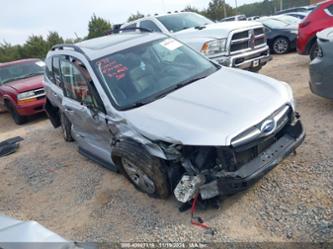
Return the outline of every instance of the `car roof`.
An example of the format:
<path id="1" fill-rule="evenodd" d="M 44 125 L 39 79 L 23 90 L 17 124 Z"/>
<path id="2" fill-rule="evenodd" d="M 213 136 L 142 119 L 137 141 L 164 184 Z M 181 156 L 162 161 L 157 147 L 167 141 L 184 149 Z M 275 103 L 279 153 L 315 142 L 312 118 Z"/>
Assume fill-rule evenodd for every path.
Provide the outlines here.
<path id="1" fill-rule="evenodd" d="M 34 58 L 31 58 L 27 59 L 22 59 L 8 62 L 0 63 L 0 67 L 3 67 L 12 65 L 24 63 L 32 61 L 40 60 L 41 59 Z"/>
<path id="2" fill-rule="evenodd" d="M 156 32 L 125 32 L 117 34 L 113 34 L 101 37 L 83 41 L 75 44 L 78 47 L 82 50 L 87 57 L 91 60 L 102 57 L 109 54 L 129 48 L 135 46 L 151 41 L 168 37 L 168 36 L 162 33 Z"/>

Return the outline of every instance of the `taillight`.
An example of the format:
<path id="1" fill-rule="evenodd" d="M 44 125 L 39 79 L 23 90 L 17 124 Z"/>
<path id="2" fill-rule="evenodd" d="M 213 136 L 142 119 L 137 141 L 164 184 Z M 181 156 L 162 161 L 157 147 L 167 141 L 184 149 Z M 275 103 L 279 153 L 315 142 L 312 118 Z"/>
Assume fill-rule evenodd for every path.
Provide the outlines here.
<path id="1" fill-rule="evenodd" d="M 311 23 L 309 20 L 305 20 L 299 24 L 299 28 L 303 28 L 307 26 Z"/>

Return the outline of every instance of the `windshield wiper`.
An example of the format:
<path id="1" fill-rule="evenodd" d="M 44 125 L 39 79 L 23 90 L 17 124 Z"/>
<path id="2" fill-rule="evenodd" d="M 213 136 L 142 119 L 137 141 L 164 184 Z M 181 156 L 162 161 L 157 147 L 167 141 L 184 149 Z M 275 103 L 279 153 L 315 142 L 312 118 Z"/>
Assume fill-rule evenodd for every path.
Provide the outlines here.
<path id="1" fill-rule="evenodd" d="M 30 73 L 21 77 L 22 78 L 26 78 L 31 77 L 37 75 L 43 74 L 43 72 L 33 72 L 35 73 Z"/>
<path id="2" fill-rule="evenodd" d="M 5 84 L 5 83 L 18 80 L 30 77 L 37 75 L 43 74 L 43 72 L 34 72 L 36 73 L 32 73 L 25 75 L 21 76 L 8 79 L 5 80 L 1 82 L 1 84 Z"/>
<path id="3" fill-rule="evenodd" d="M 198 30 L 201 30 L 206 28 L 206 26 L 204 25 L 200 26 L 195 26 L 194 28 Z"/>

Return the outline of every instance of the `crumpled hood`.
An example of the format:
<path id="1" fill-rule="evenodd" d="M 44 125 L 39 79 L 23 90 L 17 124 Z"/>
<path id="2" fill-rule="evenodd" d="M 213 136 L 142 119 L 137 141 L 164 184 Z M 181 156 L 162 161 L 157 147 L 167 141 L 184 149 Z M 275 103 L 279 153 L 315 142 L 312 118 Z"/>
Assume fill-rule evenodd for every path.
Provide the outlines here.
<path id="1" fill-rule="evenodd" d="M 220 146 L 229 145 L 232 138 L 268 117 L 272 113 L 283 105 L 290 102 L 290 97 L 286 85 L 278 81 L 265 76 L 248 72 L 241 70 L 223 67 L 215 73 L 203 79 L 193 83 L 175 91 L 160 99 L 139 108 L 123 112 L 124 117 L 143 135 L 153 140 L 160 140 L 168 142 L 175 142 L 187 145 Z"/>
<path id="2" fill-rule="evenodd" d="M 39 75 L 35 76 L 27 78 L 14 81 L 5 84 L 5 85 L 14 89 L 19 93 L 23 92 L 40 88 L 43 88 L 43 75 Z"/>
<path id="3" fill-rule="evenodd" d="M 331 41 L 332 43 L 333 39 L 333 26 L 332 28 L 328 28 L 322 31 L 317 33 L 317 37 L 321 39 Z"/>
<path id="4" fill-rule="evenodd" d="M 232 21 L 230 22 L 225 22 L 208 24 L 204 28 L 200 30 L 195 28 L 191 28 L 180 31 L 179 32 L 173 33 L 173 36 L 180 39 L 188 37 L 197 38 L 202 37 L 215 39 L 226 38 L 231 31 L 239 29 L 249 28 L 255 26 L 262 26 L 262 24 L 258 22 L 252 21 Z"/>

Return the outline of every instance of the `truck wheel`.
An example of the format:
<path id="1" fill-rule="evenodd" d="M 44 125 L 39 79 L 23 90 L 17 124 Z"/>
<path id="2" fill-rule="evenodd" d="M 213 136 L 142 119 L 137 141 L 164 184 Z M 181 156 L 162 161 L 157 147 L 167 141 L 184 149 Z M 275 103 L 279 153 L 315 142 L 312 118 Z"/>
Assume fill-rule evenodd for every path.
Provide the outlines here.
<path id="1" fill-rule="evenodd" d="M 17 113 L 16 108 L 10 103 L 6 102 L 6 104 L 7 108 L 11 115 L 14 121 L 17 125 L 21 125 L 25 123 L 26 123 L 27 119 L 25 116 L 21 116 L 21 115 Z"/>
<path id="2" fill-rule="evenodd" d="M 61 120 L 61 126 L 63 134 L 64 139 L 66 142 L 70 142 L 74 141 L 74 140 L 71 133 L 71 128 L 72 124 L 71 123 L 65 115 L 65 114 L 61 112 L 60 116 Z"/>
<path id="3" fill-rule="evenodd" d="M 284 54 L 288 52 L 289 50 L 290 44 L 287 38 L 281 37 L 279 37 L 275 39 L 273 43 L 273 49 L 274 53 L 279 54 Z"/>
<path id="4" fill-rule="evenodd" d="M 314 45 L 313 43 L 309 52 L 310 58 L 311 61 L 315 59 L 318 55 L 319 49 L 317 42 L 314 42 Z"/>
<path id="5" fill-rule="evenodd" d="M 258 72 L 262 69 L 262 66 L 257 66 L 259 67 L 252 67 L 248 70 L 251 72 L 257 73 Z"/>
<path id="6" fill-rule="evenodd" d="M 114 163 L 121 167 L 124 174 L 132 183 L 138 190 L 147 194 L 151 197 L 158 198 L 167 198 L 170 194 L 170 190 L 166 173 L 165 166 L 161 160 L 157 158 L 152 156 L 145 150 L 139 145 L 135 143 L 125 144 L 120 144 L 116 147 L 112 151 Z"/>

